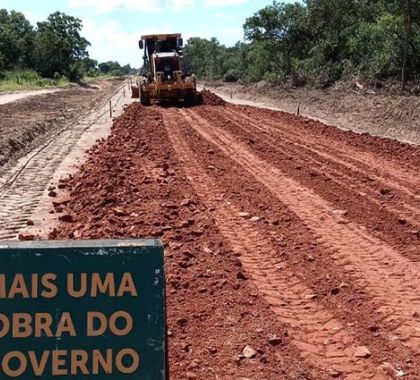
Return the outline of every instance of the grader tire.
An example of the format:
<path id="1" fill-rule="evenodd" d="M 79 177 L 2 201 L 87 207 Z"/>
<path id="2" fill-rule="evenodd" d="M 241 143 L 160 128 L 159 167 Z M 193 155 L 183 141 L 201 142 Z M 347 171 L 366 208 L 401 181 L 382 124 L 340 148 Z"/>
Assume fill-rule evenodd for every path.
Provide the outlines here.
<path id="1" fill-rule="evenodd" d="M 150 106 L 151 104 L 150 98 L 147 94 L 141 93 L 140 96 L 140 102 L 142 106 Z"/>
<path id="2" fill-rule="evenodd" d="M 189 107 L 196 106 L 198 103 L 198 98 L 196 93 L 191 93 L 187 95 L 186 95 L 184 99 L 184 101 L 185 105 Z"/>

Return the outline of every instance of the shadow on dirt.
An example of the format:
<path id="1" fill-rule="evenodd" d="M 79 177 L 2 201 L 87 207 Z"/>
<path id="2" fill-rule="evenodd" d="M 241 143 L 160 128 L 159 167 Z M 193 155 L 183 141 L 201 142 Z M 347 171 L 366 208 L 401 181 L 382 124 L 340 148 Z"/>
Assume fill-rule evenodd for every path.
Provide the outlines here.
<path id="1" fill-rule="evenodd" d="M 197 100 L 196 104 L 186 103 L 185 101 L 173 99 L 174 100 L 154 100 L 151 104 L 159 106 L 165 108 L 191 108 L 199 106 L 223 106 L 227 104 L 222 98 L 208 90 L 204 90 L 197 94 Z"/>

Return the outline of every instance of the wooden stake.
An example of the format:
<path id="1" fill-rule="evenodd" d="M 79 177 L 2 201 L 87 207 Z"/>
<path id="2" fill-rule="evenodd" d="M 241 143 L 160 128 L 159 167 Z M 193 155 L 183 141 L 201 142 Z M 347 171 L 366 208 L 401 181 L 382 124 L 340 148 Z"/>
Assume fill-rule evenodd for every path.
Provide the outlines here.
<path id="1" fill-rule="evenodd" d="M 112 103 L 110 98 L 109 103 L 109 108 L 110 114 L 110 118 L 112 118 Z"/>

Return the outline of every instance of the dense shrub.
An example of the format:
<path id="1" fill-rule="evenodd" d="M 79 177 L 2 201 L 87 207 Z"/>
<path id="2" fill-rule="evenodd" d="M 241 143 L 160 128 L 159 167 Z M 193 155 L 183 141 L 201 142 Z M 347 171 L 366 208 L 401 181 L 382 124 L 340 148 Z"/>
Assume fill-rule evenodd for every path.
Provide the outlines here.
<path id="1" fill-rule="evenodd" d="M 262 80 L 276 83 L 288 81 L 298 86 L 308 83 L 316 86 L 325 87 L 337 81 L 350 79 L 354 76 L 367 79 L 400 79 L 404 82 L 409 79 L 417 80 L 420 73 L 420 0 L 305 0 L 293 4 L 274 1 L 271 5 L 265 7 L 247 19 L 244 25 L 244 33 L 248 43 L 239 43 L 229 49 L 222 45 L 216 38 L 209 40 L 198 38 L 190 39 L 185 49 L 185 55 L 192 68 L 198 75 L 214 79 L 235 80 L 256 82 Z"/>

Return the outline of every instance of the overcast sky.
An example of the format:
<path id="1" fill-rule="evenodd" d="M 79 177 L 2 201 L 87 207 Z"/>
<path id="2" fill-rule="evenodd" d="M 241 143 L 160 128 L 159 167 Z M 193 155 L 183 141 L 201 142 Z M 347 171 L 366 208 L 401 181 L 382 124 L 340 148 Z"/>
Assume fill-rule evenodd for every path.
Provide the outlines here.
<path id="1" fill-rule="evenodd" d="M 139 67 L 141 63 L 141 56 L 137 42 L 141 34 L 150 33 L 175 32 L 182 32 L 185 38 L 196 36 L 207 38 L 214 36 L 228 46 L 243 38 L 243 31 L 242 27 L 245 19 L 261 8 L 273 2 L 269 0 L 35 0 L 0 0 L 0 8 L 12 9 L 22 12 L 34 24 L 45 19 L 49 14 L 58 10 L 82 19 L 84 26 L 83 35 L 93 44 L 89 49 L 91 58 L 101 61 L 116 60 L 123 64 L 129 63 L 134 67 Z"/>

